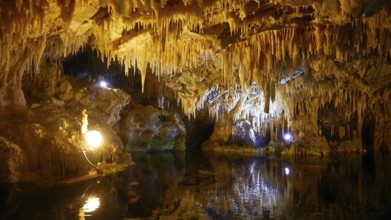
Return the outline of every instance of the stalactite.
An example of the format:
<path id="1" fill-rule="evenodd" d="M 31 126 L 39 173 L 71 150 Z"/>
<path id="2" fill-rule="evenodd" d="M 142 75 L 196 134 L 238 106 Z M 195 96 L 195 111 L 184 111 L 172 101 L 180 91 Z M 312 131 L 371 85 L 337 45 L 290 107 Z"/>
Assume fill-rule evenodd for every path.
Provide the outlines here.
<path id="1" fill-rule="evenodd" d="M 324 64 L 324 60 L 336 61 L 341 66 L 347 66 L 352 61 L 369 58 L 375 53 L 384 59 L 391 56 L 391 19 L 387 10 L 381 10 L 372 16 L 358 17 L 358 8 L 346 1 L 335 1 L 330 6 L 324 1 L 308 3 L 279 0 L 270 3 L 256 2 L 259 8 L 268 3 L 280 11 L 286 6 L 292 7 L 295 12 L 279 19 L 273 15 L 267 16 L 260 14 L 246 14 L 245 5 L 251 1 L 165 1 L 137 0 L 125 1 L 113 0 L 95 3 L 89 0 L 75 1 L 73 6 L 60 2 L 51 0 L 35 2 L 19 0 L 0 4 L 15 8 L 15 13 L 2 17 L 3 25 L 0 30 L 1 43 L 0 48 L 0 69 L 4 70 L 1 75 L 0 96 L 1 105 L 9 100 L 8 91 L 12 86 L 20 90 L 22 73 L 26 70 L 31 72 L 33 67 L 38 68 L 42 58 L 48 54 L 56 58 L 65 57 L 70 54 L 74 54 L 87 43 L 96 50 L 102 60 L 109 66 L 112 60 L 117 60 L 124 65 L 126 74 L 132 69 L 141 73 L 142 91 L 145 91 L 147 72 L 151 71 L 164 80 L 183 73 L 186 68 L 192 69 L 213 60 L 215 67 L 208 67 L 207 75 L 214 75 L 214 79 L 190 77 L 194 82 L 185 81 L 180 83 L 197 88 L 189 92 L 188 86 L 174 90 L 185 114 L 195 116 L 197 110 L 207 107 L 212 111 L 211 115 L 220 118 L 220 105 L 236 113 L 231 117 L 253 119 L 254 126 L 263 126 L 278 127 L 278 120 L 263 124 L 263 120 L 281 116 L 282 108 L 287 121 L 305 114 L 316 127 L 318 109 L 329 103 L 346 118 L 351 118 L 352 112 L 357 112 L 358 121 L 356 126 L 361 130 L 363 113 L 368 109 L 381 108 L 369 101 L 373 98 L 371 87 L 353 80 L 354 76 L 339 70 L 332 62 Z M 282 23 L 283 19 L 289 20 L 301 15 L 297 7 L 301 3 L 314 9 L 314 20 L 308 21 Z M 220 86 L 223 95 L 210 107 L 206 101 L 212 83 L 208 84 L 209 80 Z M 223 23 L 228 24 L 228 37 L 222 32 L 204 35 L 204 30 Z M 50 36 L 58 36 L 61 42 L 61 48 L 54 48 L 50 53 L 46 51 Z M 310 63 L 305 75 L 295 78 L 295 71 L 305 66 L 306 62 Z M 365 64 L 351 66 L 360 77 L 364 75 Z M 350 83 L 358 86 L 357 90 L 350 89 L 342 90 L 342 83 Z M 385 92 L 382 99 L 389 112 L 390 95 Z M 254 81 L 260 91 L 250 95 L 249 89 Z M 232 87 L 238 84 L 243 89 L 238 95 Z M 26 63 L 19 64 L 15 57 L 26 57 Z M 77 11 L 92 13 L 84 19 Z M 103 16 L 98 18 L 98 10 L 105 7 Z M 224 38 L 231 38 L 227 45 L 221 46 Z M 279 85 L 283 78 L 289 78 L 288 83 Z M 201 75 L 200 71 L 194 71 L 190 75 Z M 332 83 L 321 82 L 330 78 Z M 357 58 L 357 52 L 361 53 L 363 57 Z M 340 7 L 335 7 L 336 2 L 340 2 Z M 337 12 L 333 18 L 329 16 Z M 243 100 L 244 93 L 247 100 Z"/>
<path id="2" fill-rule="evenodd" d="M 270 86 L 268 82 L 267 85 L 264 89 L 265 93 L 264 91 L 265 106 L 264 109 L 264 113 L 269 113 L 270 99 Z"/>

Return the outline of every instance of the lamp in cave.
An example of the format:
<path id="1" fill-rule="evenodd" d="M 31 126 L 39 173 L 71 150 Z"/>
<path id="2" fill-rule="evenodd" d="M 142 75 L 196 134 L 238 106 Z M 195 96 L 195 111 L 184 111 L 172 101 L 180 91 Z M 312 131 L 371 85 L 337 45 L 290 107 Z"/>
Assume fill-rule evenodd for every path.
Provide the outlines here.
<path id="1" fill-rule="evenodd" d="M 93 130 L 88 131 L 88 116 L 87 111 L 85 108 L 82 113 L 82 120 L 81 133 L 84 138 L 84 142 L 82 143 L 79 142 L 79 138 L 76 140 L 78 140 L 78 144 L 81 150 L 86 161 L 96 170 L 98 174 L 103 174 L 103 171 L 94 165 L 88 158 L 83 147 L 84 146 L 89 146 L 90 150 L 93 150 L 102 145 L 103 139 L 103 137 L 99 131 Z"/>
<path id="2" fill-rule="evenodd" d="M 88 163 L 90 165 L 96 170 L 98 174 L 103 174 L 103 171 L 99 168 L 94 165 L 88 158 L 85 151 L 82 146 L 86 146 L 85 145 L 89 146 L 89 149 L 92 150 L 96 149 L 97 147 L 101 146 L 101 145 L 103 141 L 103 137 L 100 132 L 99 132 L 95 130 L 90 130 L 92 131 L 88 131 L 82 136 L 84 136 L 84 140 L 83 144 L 79 143 L 79 146 L 82 152 L 85 159 Z"/>
<path id="3" fill-rule="evenodd" d="M 85 140 L 87 144 L 90 148 L 91 149 L 95 149 L 101 145 L 103 140 L 103 138 L 100 132 L 95 130 L 90 130 L 92 131 L 88 131 L 85 135 Z"/>
<path id="4" fill-rule="evenodd" d="M 287 167 L 285 167 L 284 170 L 285 175 L 288 176 L 290 173 L 290 169 Z"/>
<path id="5" fill-rule="evenodd" d="M 286 134 L 285 133 L 283 137 L 284 139 L 284 140 L 288 142 L 292 141 L 293 138 L 292 135 L 293 134 L 287 133 Z"/>
<path id="6" fill-rule="evenodd" d="M 107 88 L 107 82 L 105 81 L 100 81 L 99 84 L 99 86 L 103 88 Z"/>

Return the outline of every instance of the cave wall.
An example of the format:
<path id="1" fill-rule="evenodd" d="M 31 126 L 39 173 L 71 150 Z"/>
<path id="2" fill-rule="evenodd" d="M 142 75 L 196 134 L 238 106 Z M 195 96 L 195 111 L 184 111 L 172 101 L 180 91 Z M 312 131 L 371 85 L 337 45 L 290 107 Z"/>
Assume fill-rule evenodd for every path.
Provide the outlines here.
<path id="1" fill-rule="evenodd" d="M 362 144 L 362 127 L 365 116 L 370 113 L 375 117 L 374 148 L 389 147 L 390 139 L 389 117 L 390 113 L 391 17 L 391 3 L 385 0 L 367 1 L 362 0 L 302 1 L 190 1 L 139 1 L 50 0 L 38 1 L 0 1 L 1 73 L 0 106 L 27 105 L 23 88 L 28 88 L 31 82 L 21 83 L 26 73 L 35 83 L 33 87 L 49 87 L 53 83 L 48 79 L 56 80 L 56 66 L 48 67 L 50 63 L 55 64 L 87 46 L 91 47 L 108 66 L 112 60 L 122 64 L 127 75 L 132 68 L 140 71 L 143 92 L 148 71 L 154 73 L 164 85 L 173 91 L 170 100 L 178 100 L 181 104 L 183 112 L 190 117 L 196 117 L 199 109 L 207 109 L 211 118 L 216 120 L 215 132 L 210 139 L 215 143 L 232 143 L 232 128 L 237 121 L 247 121 L 255 135 L 268 142 L 281 140 L 281 133 L 288 131 L 294 132 L 297 148 L 307 152 L 306 142 L 314 141 L 314 148 L 325 149 L 315 154 L 323 154 L 332 149 L 344 148 L 339 143 L 353 142 L 355 146 Z M 322 133 L 324 105 L 333 106 L 333 114 L 341 118 L 332 125 L 329 141 Z"/>

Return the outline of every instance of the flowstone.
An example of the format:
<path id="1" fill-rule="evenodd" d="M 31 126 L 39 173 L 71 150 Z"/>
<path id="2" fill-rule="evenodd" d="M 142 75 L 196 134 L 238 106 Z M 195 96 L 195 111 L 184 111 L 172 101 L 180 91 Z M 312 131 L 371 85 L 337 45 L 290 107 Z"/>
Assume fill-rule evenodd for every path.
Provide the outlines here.
<path id="1" fill-rule="evenodd" d="M 126 138 L 127 142 L 126 150 L 129 151 L 167 151 L 166 150 L 181 151 L 185 150 L 185 138 L 186 132 L 184 123 L 177 113 L 167 111 L 167 110 L 160 109 L 150 106 L 133 105 L 127 113 L 121 130 L 123 136 Z"/>
<path id="2" fill-rule="evenodd" d="M 131 158 L 123 162 L 123 146 L 121 140 L 112 126 L 118 122 L 120 111 L 130 100 L 130 96 L 120 90 L 99 88 L 92 84 L 82 83 L 75 84 L 64 78 L 59 82 L 53 97 L 46 100 L 42 97 L 28 97 L 28 100 L 42 100 L 31 104 L 31 108 L 20 106 L 11 106 L 2 109 L 0 116 L 0 137 L 2 169 L 0 181 L 5 182 L 25 181 L 44 182 L 55 182 L 60 177 L 74 177 L 88 174 L 91 168 L 82 155 L 82 148 L 92 163 L 96 165 L 101 164 L 102 167 L 119 163 L 131 163 Z M 84 125 L 90 130 L 99 130 L 104 138 L 101 147 L 95 150 L 89 149 L 81 133 Z"/>

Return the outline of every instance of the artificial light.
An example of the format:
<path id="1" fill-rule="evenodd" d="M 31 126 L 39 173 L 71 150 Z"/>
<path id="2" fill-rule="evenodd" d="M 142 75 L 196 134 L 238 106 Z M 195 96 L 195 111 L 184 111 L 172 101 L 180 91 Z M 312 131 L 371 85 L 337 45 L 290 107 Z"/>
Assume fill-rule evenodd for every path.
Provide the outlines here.
<path id="1" fill-rule="evenodd" d="M 287 174 L 287 177 L 290 173 L 290 169 L 286 167 L 284 170 L 286 176 Z"/>
<path id="2" fill-rule="evenodd" d="M 290 133 L 286 133 L 284 136 L 284 139 L 287 141 L 291 141 L 292 139 L 292 135 Z"/>
<path id="3" fill-rule="evenodd" d="M 107 86 L 107 82 L 103 81 L 100 81 L 99 85 L 101 86 L 99 87 L 106 88 Z"/>
<path id="4" fill-rule="evenodd" d="M 95 130 L 89 130 L 85 135 L 85 140 L 89 147 L 93 149 L 94 149 L 100 146 L 103 140 L 101 133 Z"/>

